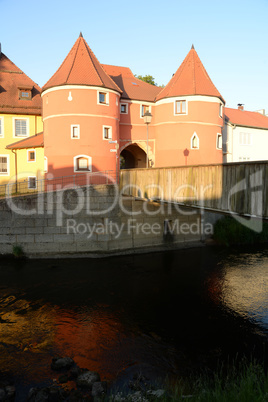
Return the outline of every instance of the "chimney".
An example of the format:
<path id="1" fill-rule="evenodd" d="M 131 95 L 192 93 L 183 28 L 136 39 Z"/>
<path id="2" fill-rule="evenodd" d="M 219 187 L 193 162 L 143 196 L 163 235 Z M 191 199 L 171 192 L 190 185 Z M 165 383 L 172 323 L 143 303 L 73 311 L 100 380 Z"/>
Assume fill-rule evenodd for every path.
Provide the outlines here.
<path id="1" fill-rule="evenodd" d="M 243 111 L 244 109 L 244 104 L 239 104 L 241 103 L 237 104 L 238 108 L 238 110 L 239 110 Z"/>

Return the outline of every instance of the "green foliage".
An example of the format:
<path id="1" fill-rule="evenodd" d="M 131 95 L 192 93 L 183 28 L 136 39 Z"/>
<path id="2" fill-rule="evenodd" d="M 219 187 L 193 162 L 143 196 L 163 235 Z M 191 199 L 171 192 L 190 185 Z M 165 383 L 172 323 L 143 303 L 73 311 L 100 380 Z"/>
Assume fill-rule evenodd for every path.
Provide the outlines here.
<path id="1" fill-rule="evenodd" d="M 13 250 L 12 248 L 13 255 L 17 258 L 23 257 L 24 255 L 24 254 L 22 246 L 18 245 L 13 245 Z"/>
<path id="2" fill-rule="evenodd" d="M 139 79 L 152 85 L 157 86 L 156 81 L 155 83 L 155 78 L 153 76 L 149 75 L 141 76 L 143 75 L 135 75 L 135 77 Z"/>
<path id="3" fill-rule="evenodd" d="M 219 244 L 228 246 L 232 245 L 249 244 L 254 244 L 263 243 L 268 241 L 268 226 L 267 222 L 263 222 L 262 227 L 262 231 L 259 233 L 255 231 L 250 229 L 231 217 L 227 216 L 217 221 L 214 227 L 214 240 Z"/>

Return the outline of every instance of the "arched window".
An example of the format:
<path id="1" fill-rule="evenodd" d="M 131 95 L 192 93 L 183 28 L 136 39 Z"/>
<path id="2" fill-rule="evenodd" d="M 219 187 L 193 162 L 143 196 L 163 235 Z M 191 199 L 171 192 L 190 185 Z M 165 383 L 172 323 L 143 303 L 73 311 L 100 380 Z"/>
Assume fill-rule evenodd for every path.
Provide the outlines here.
<path id="1" fill-rule="evenodd" d="M 199 139 L 196 133 L 194 133 L 191 139 L 191 149 L 199 149 Z"/>
<path id="2" fill-rule="evenodd" d="M 91 172 L 92 170 L 92 159 L 90 156 L 84 155 L 79 155 L 75 157 L 74 158 L 74 172 Z"/>

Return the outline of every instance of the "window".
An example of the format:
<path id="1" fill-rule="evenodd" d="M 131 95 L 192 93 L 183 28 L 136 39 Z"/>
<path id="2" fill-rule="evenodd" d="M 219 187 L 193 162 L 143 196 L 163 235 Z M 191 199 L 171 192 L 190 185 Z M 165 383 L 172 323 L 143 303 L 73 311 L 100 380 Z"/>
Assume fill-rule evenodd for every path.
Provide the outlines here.
<path id="1" fill-rule="evenodd" d="M 219 116 L 222 117 L 223 117 L 223 106 L 221 103 L 219 106 Z"/>
<path id="2" fill-rule="evenodd" d="M 103 139 L 112 139 L 112 127 L 108 126 L 103 126 Z"/>
<path id="3" fill-rule="evenodd" d="M 35 150 L 28 150 L 27 153 L 27 158 L 28 162 L 35 162 Z"/>
<path id="4" fill-rule="evenodd" d="M 0 137 L 4 137 L 4 131 L 3 122 L 3 118 L 0 118 Z"/>
<path id="5" fill-rule="evenodd" d="M 216 147 L 218 149 L 222 149 L 222 134 L 217 134 L 217 138 Z"/>
<path id="6" fill-rule="evenodd" d="M 106 92 L 99 92 L 98 90 L 98 102 L 99 104 L 108 105 L 109 103 L 109 94 Z"/>
<path id="7" fill-rule="evenodd" d="M 175 114 L 186 114 L 186 101 L 184 100 L 179 100 L 175 102 Z"/>
<path id="8" fill-rule="evenodd" d="M 36 189 L 37 181 L 35 176 L 29 176 L 28 179 L 28 188 L 31 189 Z"/>
<path id="9" fill-rule="evenodd" d="M 92 169 L 92 158 L 86 155 L 79 155 L 75 157 L 74 158 L 74 172 L 90 172 Z"/>
<path id="10" fill-rule="evenodd" d="M 0 156 L 0 175 L 9 175 L 9 156 L 1 155 Z"/>
<path id="11" fill-rule="evenodd" d="M 48 170 L 48 160 L 46 156 L 44 156 L 44 172 L 46 173 Z"/>
<path id="12" fill-rule="evenodd" d="M 32 96 L 31 98 L 31 92 L 29 91 L 20 91 L 20 99 L 22 100 L 26 99 L 24 100 L 31 100 Z"/>
<path id="13" fill-rule="evenodd" d="M 191 149 L 199 149 L 199 139 L 196 133 L 194 133 L 191 139 Z"/>
<path id="14" fill-rule="evenodd" d="M 71 125 L 71 138 L 74 139 L 79 139 L 80 137 L 80 126 L 78 125 Z"/>
<path id="15" fill-rule="evenodd" d="M 28 120 L 26 119 L 14 119 L 14 127 L 15 137 L 24 137 L 28 136 Z"/>
<path id="16" fill-rule="evenodd" d="M 141 105 L 141 117 L 143 117 L 146 112 L 150 112 L 150 106 L 146 105 Z"/>
<path id="17" fill-rule="evenodd" d="M 251 145 L 252 141 L 251 133 L 241 132 L 239 134 L 239 144 L 242 145 L 248 146 Z"/>
<path id="18" fill-rule="evenodd" d="M 127 114 L 128 112 L 128 104 L 126 103 L 121 103 L 120 106 L 120 113 L 123 114 Z"/>

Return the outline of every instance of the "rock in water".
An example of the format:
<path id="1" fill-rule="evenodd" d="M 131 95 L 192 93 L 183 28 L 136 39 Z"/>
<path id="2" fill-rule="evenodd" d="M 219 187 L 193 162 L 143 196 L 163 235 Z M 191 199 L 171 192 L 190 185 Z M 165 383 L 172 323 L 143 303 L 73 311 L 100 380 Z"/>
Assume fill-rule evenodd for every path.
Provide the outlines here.
<path id="1" fill-rule="evenodd" d="M 74 364 L 74 360 L 69 357 L 58 357 L 52 359 L 51 369 L 55 370 L 68 369 Z"/>
<path id="2" fill-rule="evenodd" d="M 89 371 L 86 371 L 78 376 L 76 381 L 77 385 L 77 386 L 90 389 L 91 389 L 94 382 L 100 381 L 100 377 L 98 373 Z"/>

